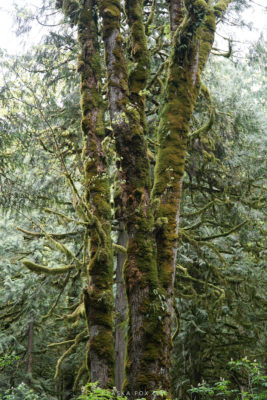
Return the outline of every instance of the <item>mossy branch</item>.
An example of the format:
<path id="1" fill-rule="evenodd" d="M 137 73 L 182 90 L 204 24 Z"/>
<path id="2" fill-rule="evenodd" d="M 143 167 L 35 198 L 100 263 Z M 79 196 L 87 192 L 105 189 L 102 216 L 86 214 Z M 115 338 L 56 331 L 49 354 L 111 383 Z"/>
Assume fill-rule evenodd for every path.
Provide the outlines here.
<path id="1" fill-rule="evenodd" d="M 168 59 L 161 63 L 158 69 L 153 77 L 148 84 L 147 89 L 151 89 L 154 85 L 155 83 L 166 67 L 168 67 L 169 63 L 169 59 Z"/>
<path id="2" fill-rule="evenodd" d="M 120 245 L 113 243 L 113 246 L 112 244 L 114 251 L 114 253 L 117 254 L 120 252 L 125 254 L 127 253 L 127 249 L 124 247 Z"/>
<path id="3" fill-rule="evenodd" d="M 158 54 L 160 50 L 162 50 L 163 47 L 164 35 L 163 36 L 165 25 L 163 25 L 157 28 L 158 33 L 158 37 L 156 39 L 156 46 L 151 49 L 150 51 L 152 55 L 157 54 Z"/>
<path id="4" fill-rule="evenodd" d="M 199 220 L 201 221 L 196 222 L 195 224 L 183 227 L 184 230 L 193 230 L 197 228 L 204 223 L 202 222 L 204 221 Z"/>
<path id="5" fill-rule="evenodd" d="M 217 56 L 221 56 L 226 58 L 230 58 L 232 54 L 232 40 L 230 39 L 228 39 L 228 51 L 220 51 L 219 49 L 213 48 L 214 49 L 210 52 L 214 55 Z"/>
<path id="6" fill-rule="evenodd" d="M 155 15 L 156 4 L 156 0 L 152 0 L 151 8 L 150 13 L 148 17 L 146 22 L 145 23 L 145 32 L 147 36 L 150 32 L 149 33 L 150 27 L 150 25 L 153 23 Z"/>
<path id="7" fill-rule="evenodd" d="M 62 355 L 58 360 L 57 362 L 55 376 L 54 378 L 57 379 L 59 376 L 59 370 L 61 365 L 65 358 L 69 356 L 81 342 L 87 338 L 88 334 L 87 329 L 85 329 L 85 330 L 78 334 L 75 338 L 73 343 Z"/>
<path id="8" fill-rule="evenodd" d="M 79 382 L 84 374 L 87 373 L 88 373 L 87 365 L 86 360 L 85 360 L 82 365 L 79 369 L 75 378 L 75 379 L 74 383 L 73 388 L 74 393 L 77 389 Z"/>
<path id="9" fill-rule="evenodd" d="M 81 316 L 85 314 L 85 307 L 83 302 L 77 306 L 77 308 L 70 314 L 65 314 L 62 319 L 67 319 L 68 321 L 72 321 L 76 319 L 76 318 Z"/>
<path id="10" fill-rule="evenodd" d="M 228 264 L 224 257 L 221 254 L 219 250 L 214 244 L 207 241 L 197 240 L 194 236 L 189 234 L 182 229 L 180 229 L 179 234 L 187 241 L 197 248 L 198 248 L 201 246 L 206 246 L 210 248 L 218 257 L 223 264 L 227 266 L 228 266 Z"/>
<path id="11" fill-rule="evenodd" d="M 209 102 L 210 104 L 211 102 L 211 96 L 209 90 L 205 84 L 201 81 L 200 84 L 200 91 L 201 95 L 203 95 Z"/>
<path id="12" fill-rule="evenodd" d="M 79 225 L 88 226 L 90 225 L 89 222 L 82 221 L 76 220 L 75 219 L 68 216 L 60 212 L 47 208 L 45 208 L 44 211 L 50 214 L 53 214 L 58 216 L 64 219 L 69 222 L 73 222 Z"/>
<path id="13" fill-rule="evenodd" d="M 224 298 L 225 294 L 224 289 L 220 288 L 217 286 L 211 283 L 192 277 L 188 272 L 187 268 L 184 267 L 178 264 L 177 266 L 176 264 L 177 269 L 183 272 L 183 274 L 178 274 L 179 277 L 190 280 L 194 282 L 199 283 L 203 285 L 207 286 L 215 290 L 213 291 L 221 298 L 222 295 Z"/>
<path id="14" fill-rule="evenodd" d="M 182 23 L 178 26 L 176 31 L 174 35 L 174 42 L 176 45 L 176 50 L 179 50 L 179 46 L 184 43 L 189 43 L 193 40 L 193 36 L 196 31 L 204 19 L 208 9 L 207 5 L 205 0 L 185 0 L 185 5 L 187 10 L 187 14 Z"/>
<path id="15" fill-rule="evenodd" d="M 64 280 L 62 287 L 59 294 L 58 295 L 54 303 L 46 315 L 44 315 L 41 319 L 41 323 L 45 320 L 51 316 L 55 309 L 61 297 L 68 282 L 70 277 L 70 270 Z"/>
<path id="16" fill-rule="evenodd" d="M 0 316 L 0 320 L 7 318 L 8 318 L 15 315 L 16 313 L 16 315 L 20 315 L 21 313 L 15 310 L 10 310 L 12 311 L 9 311 L 1 315 Z"/>
<path id="17" fill-rule="evenodd" d="M 223 237 L 229 236 L 230 234 L 235 232 L 237 231 L 244 225 L 249 221 L 247 220 L 244 221 L 231 229 L 227 231 L 222 233 L 209 236 L 201 238 L 196 238 L 196 240 L 206 241 L 218 238 Z"/>
<path id="18" fill-rule="evenodd" d="M 56 239 L 64 239 L 68 237 L 75 236 L 82 233 L 81 231 L 71 231 L 73 232 L 59 233 L 48 233 L 49 236 Z M 38 232 L 28 231 L 28 230 L 18 227 L 16 229 L 21 232 L 26 234 L 26 235 L 38 238 L 45 237 L 45 234 L 40 232 Z"/>
<path id="19" fill-rule="evenodd" d="M 56 8 L 62 9 L 63 12 L 65 16 L 69 18 L 72 24 L 78 23 L 77 22 L 77 21 L 80 9 L 81 9 L 80 2 L 77 0 L 56 0 Z"/>
<path id="20" fill-rule="evenodd" d="M 172 337 L 172 341 L 174 341 L 178 335 L 180 331 L 181 324 L 180 323 L 180 316 L 178 307 L 175 305 L 174 304 L 174 309 L 176 320 L 177 325 L 174 333 Z"/>
<path id="21" fill-rule="evenodd" d="M 143 0 L 126 0 L 125 4 L 125 8 L 131 36 L 131 45 L 132 55 L 135 62 L 135 68 L 130 72 L 129 81 L 129 86 L 130 92 L 138 94 L 140 91 L 144 90 L 147 84 L 147 80 L 149 75 L 150 64 L 149 50 L 148 52 L 147 42 L 143 20 L 142 10 L 143 6 Z"/>
<path id="22" fill-rule="evenodd" d="M 70 259 L 74 260 L 79 264 L 81 264 L 81 262 L 69 248 L 68 250 L 68 247 L 54 239 L 51 235 L 48 234 L 41 228 L 45 237 L 54 249 L 61 251 L 64 255 L 65 254 L 68 259 Z"/>
<path id="23" fill-rule="evenodd" d="M 67 340 L 62 342 L 58 342 L 52 343 L 46 346 L 49 347 L 47 348 L 62 346 L 74 343 L 75 341 L 75 339 L 71 339 L 73 340 Z"/>
<path id="24" fill-rule="evenodd" d="M 214 13 L 217 18 L 221 18 L 224 13 L 227 9 L 229 5 L 232 1 L 233 0 L 219 0 L 214 6 Z"/>
<path id="25" fill-rule="evenodd" d="M 203 135 L 204 135 L 209 132 L 212 127 L 214 123 L 215 111 L 212 107 L 209 120 L 201 127 L 195 131 L 190 134 L 189 137 L 192 138 L 200 137 Z"/>
<path id="26" fill-rule="evenodd" d="M 33 272 L 37 274 L 56 275 L 68 272 L 76 267 L 73 265 L 72 264 L 61 267 L 50 268 L 33 262 L 28 260 L 24 260 L 26 261 L 23 261 L 23 265 L 27 268 Z"/>
<path id="27" fill-rule="evenodd" d="M 191 213 L 182 213 L 181 216 L 182 217 L 184 218 L 187 217 L 195 216 L 203 213 L 209 208 L 213 205 L 214 205 L 215 201 L 213 200 L 208 203 L 203 207 L 196 211 Z"/>

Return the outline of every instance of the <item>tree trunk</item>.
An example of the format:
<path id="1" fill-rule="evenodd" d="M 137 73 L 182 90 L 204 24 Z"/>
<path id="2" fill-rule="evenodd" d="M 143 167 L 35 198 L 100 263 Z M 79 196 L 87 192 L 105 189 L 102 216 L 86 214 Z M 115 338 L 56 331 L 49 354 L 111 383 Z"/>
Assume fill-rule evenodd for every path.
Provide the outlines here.
<path id="1" fill-rule="evenodd" d="M 91 225 L 89 252 L 90 256 L 90 263 L 88 267 L 88 296 L 85 292 L 85 305 L 89 334 L 88 368 L 92 382 L 98 381 L 101 387 L 112 387 L 114 383 L 114 352 L 113 327 L 113 257 L 111 237 L 111 213 L 109 179 L 102 143 L 105 136 L 103 118 L 104 113 L 101 87 L 101 67 L 97 28 L 97 20 L 93 10 L 96 5 L 94 1 L 86 0 L 79 15 L 78 28 L 78 35 L 81 51 L 78 68 L 81 75 L 81 92 L 82 128 L 84 139 L 84 145 L 83 156 L 84 160 L 85 192 L 84 210 Z"/>
<path id="2" fill-rule="evenodd" d="M 180 204 L 190 122 L 200 86 L 200 75 L 205 65 L 213 43 L 217 17 L 221 17 L 231 0 L 220 0 L 213 6 L 202 0 L 170 0 L 170 23 L 172 34 L 171 52 L 169 59 L 165 101 L 161 111 L 158 132 L 158 150 L 153 189 L 151 188 L 150 169 L 145 138 L 146 129 L 144 92 L 149 74 L 149 57 L 143 20 L 143 2 L 139 0 L 126 0 L 125 7 L 130 34 L 130 44 L 133 67 L 129 75 L 120 31 L 121 11 L 120 0 L 87 0 L 83 3 L 78 1 L 58 0 L 58 4 L 75 20 L 75 7 L 83 9 L 79 16 L 79 36 L 82 52 L 79 68 L 81 75 L 82 115 L 82 127 L 85 141 L 84 152 L 84 164 L 86 188 L 84 211 L 91 223 L 91 231 L 89 277 L 89 289 L 85 291 L 85 304 L 90 336 L 90 346 L 89 361 L 91 373 L 91 381 L 98 380 L 102 386 L 109 386 L 113 380 L 112 300 L 112 253 L 110 234 L 109 184 L 106 175 L 106 166 L 102 146 L 104 135 L 100 55 L 97 28 L 97 5 L 101 14 L 107 75 L 109 110 L 116 146 L 118 171 L 121 190 L 121 204 L 128 240 L 124 270 L 129 312 L 129 323 L 125 389 L 129 400 L 142 396 L 152 400 L 152 390 L 161 388 L 170 393 L 170 366 L 172 343 L 172 314 Z M 118 261 L 118 276 L 121 282 L 121 270 L 124 259 Z M 117 370 L 116 382 L 120 387 L 122 374 Z M 118 304 L 122 304 L 120 297 L 122 288 L 118 286 Z M 119 330 L 116 334 L 116 351 L 119 347 Z M 118 357 L 118 366 L 123 364 Z"/>
<path id="3" fill-rule="evenodd" d="M 146 43 L 144 39 L 144 29 L 142 23 L 141 3 L 136 1 L 127 3 L 128 17 L 132 38 L 132 48 L 133 56 L 136 60 L 136 67 L 129 77 L 128 82 L 120 32 L 120 4 L 118 0 L 112 1 L 107 0 L 100 3 L 100 9 L 103 20 L 103 31 L 108 75 L 110 112 L 113 130 L 116 140 L 116 148 L 119 159 L 118 164 L 122 190 L 122 206 L 125 217 L 128 236 L 127 257 L 125 263 L 125 278 L 129 311 L 128 349 L 126 368 L 126 375 L 125 390 L 130 400 L 147 391 L 152 395 L 152 390 L 162 385 L 157 370 L 162 358 L 159 354 L 159 349 L 164 336 L 158 327 L 161 323 L 162 311 L 159 306 L 158 287 L 158 282 L 153 231 L 154 224 L 153 211 L 150 200 L 151 180 L 146 144 L 144 138 L 144 128 L 142 98 L 138 93 L 146 84 L 146 76 L 143 72 L 149 67 L 141 56 L 146 54 Z"/>
<path id="4" fill-rule="evenodd" d="M 189 134 L 189 126 L 193 111 L 200 87 L 200 75 L 205 65 L 213 43 L 216 24 L 216 13 L 213 7 L 208 6 L 205 1 L 194 0 L 185 2 L 187 12 L 182 19 L 181 0 L 172 0 L 170 4 L 170 21 L 172 33 L 172 52 L 170 56 L 167 86 L 166 101 L 162 111 L 158 133 L 159 147 L 155 170 L 155 178 L 152 196 L 159 205 L 156 211 L 156 226 L 157 262 L 160 283 L 165 293 L 167 307 L 164 322 L 165 340 L 162 344 L 162 353 L 165 358 L 164 367 L 158 372 L 165 376 L 167 383 L 170 375 L 170 354 L 172 346 L 172 321 L 174 286 L 176 267 L 177 244 L 179 223 L 179 213 L 182 194 L 182 182 L 186 160 L 187 142 Z M 230 1 L 220 1 L 220 12 L 222 13 Z"/>
<path id="5" fill-rule="evenodd" d="M 126 254 L 120 251 L 119 251 L 117 255 L 116 282 L 115 316 L 115 366 L 115 384 L 118 392 L 122 392 L 122 387 L 125 376 L 125 368 L 127 339 L 127 309 L 128 311 L 123 271 L 123 267 L 126 259 Z M 126 248 L 128 238 L 127 233 L 124 228 L 124 224 L 121 222 L 119 226 L 119 232 L 118 237 L 117 244 Z"/>
<path id="6" fill-rule="evenodd" d="M 27 371 L 27 375 L 29 383 L 30 387 L 32 383 L 33 359 L 33 354 L 34 336 L 34 321 L 33 316 L 29 323 L 28 338 L 28 356 Z"/>

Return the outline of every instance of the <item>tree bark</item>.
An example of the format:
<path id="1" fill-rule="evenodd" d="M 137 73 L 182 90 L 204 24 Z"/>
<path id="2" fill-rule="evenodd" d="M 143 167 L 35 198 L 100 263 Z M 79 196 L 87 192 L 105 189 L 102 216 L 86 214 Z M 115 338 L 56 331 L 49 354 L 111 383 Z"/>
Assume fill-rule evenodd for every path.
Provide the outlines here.
<path id="1" fill-rule="evenodd" d="M 172 40 L 172 51 L 169 62 L 166 101 L 161 114 L 158 135 L 159 147 L 155 170 L 155 180 L 152 194 L 155 201 L 159 204 L 156 213 L 157 264 L 159 273 L 159 279 L 166 296 L 166 314 L 164 320 L 165 340 L 162 344 L 162 350 L 165 360 L 163 368 L 158 372 L 165 376 L 167 383 L 169 379 L 172 342 L 172 322 L 174 287 L 176 267 L 177 245 L 179 222 L 179 215 L 182 192 L 182 183 L 184 172 L 189 131 L 189 125 L 200 88 L 200 75 L 205 65 L 213 44 L 216 24 L 216 16 L 219 16 L 218 9 L 208 6 L 205 1 L 200 0 L 184 1 L 187 9 L 183 21 L 181 17 L 182 13 L 180 0 L 172 0 L 170 4 L 170 22 L 173 33 Z M 225 9 L 229 1 L 220 3 L 220 15 Z"/>
<path id="2" fill-rule="evenodd" d="M 190 122 L 200 87 L 200 75 L 205 65 L 213 43 L 217 17 L 221 17 L 231 0 L 220 0 L 213 6 L 202 0 L 170 0 L 170 23 L 172 35 L 171 52 L 169 58 L 166 97 L 161 111 L 158 132 L 158 150 L 153 189 L 151 188 L 150 169 L 145 138 L 146 127 L 144 91 L 149 73 L 149 58 L 143 21 L 143 2 L 139 0 L 126 0 L 125 6 L 130 35 L 131 55 L 134 66 L 129 75 L 120 31 L 121 13 L 120 0 L 87 0 L 83 3 L 75 0 L 57 1 L 74 22 L 79 14 L 79 39 L 82 51 L 79 67 L 81 73 L 82 125 L 85 143 L 84 150 L 84 170 L 86 185 L 85 212 L 93 214 L 94 221 L 90 244 L 89 289 L 85 291 L 85 304 L 90 336 L 90 348 L 89 359 L 92 381 L 98 380 L 102 386 L 111 386 L 114 364 L 112 330 L 112 263 L 109 192 L 105 159 L 102 149 L 102 141 L 104 137 L 103 104 L 101 90 L 101 70 L 97 28 L 97 5 L 101 14 L 108 86 L 109 111 L 116 145 L 118 174 L 121 188 L 121 206 L 128 238 L 126 259 L 118 261 L 118 275 L 121 280 L 121 269 L 123 261 L 129 313 L 128 350 L 127 356 L 125 389 L 130 400 L 143 395 L 152 400 L 152 390 L 161 388 L 170 393 L 170 366 L 172 343 L 172 315 L 180 204 Z M 121 385 L 122 374 L 117 370 L 116 382 Z M 116 335 L 116 350 L 120 347 Z M 118 293 L 117 305 L 122 302 Z M 122 365 L 122 358 L 117 365 Z"/>
<path id="3" fill-rule="evenodd" d="M 140 92 L 146 86 L 146 78 L 142 73 L 149 68 L 142 56 L 146 55 L 146 43 L 143 30 L 141 1 L 127 1 L 128 18 L 132 39 L 132 50 L 136 63 L 134 71 L 130 74 L 128 83 L 126 66 L 122 46 L 122 39 L 120 33 L 120 15 L 121 11 L 119 1 L 104 0 L 100 4 L 100 9 L 103 20 L 103 32 L 105 47 L 105 53 L 108 76 L 110 112 L 113 130 L 116 140 L 116 148 L 119 159 L 118 163 L 122 192 L 122 204 L 128 236 L 127 255 L 125 263 L 125 278 L 129 311 L 128 349 L 126 368 L 126 380 L 124 388 L 129 399 L 133 399 L 141 393 L 148 391 L 151 397 L 153 390 L 162 385 L 158 373 L 158 368 L 163 358 L 158 354 L 164 336 L 157 334 L 163 330 L 157 328 L 161 324 L 162 312 L 159 304 L 158 287 L 158 278 L 155 254 L 155 245 L 153 233 L 154 222 L 153 211 L 150 199 L 151 182 L 146 143 L 144 137 L 143 96 Z"/>
<path id="4" fill-rule="evenodd" d="M 29 323 L 28 338 L 28 356 L 27 373 L 29 380 L 30 385 L 31 383 L 33 366 L 33 353 L 34 335 L 34 320 L 33 317 Z"/>
<path id="5" fill-rule="evenodd" d="M 126 359 L 127 335 L 127 313 L 128 309 L 123 270 L 123 268 L 126 258 L 126 254 L 119 251 L 117 256 L 116 277 L 116 288 L 115 311 L 115 360 L 116 358 L 115 365 L 116 363 L 115 372 L 115 383 L 118 393 L 122 391 L 123 382 L 125 377 L 125 363 Z M 119 232 L 118 237 L 117 244 L 126 248 L 127 244 L 128 237 L 124 227 L 124 223 L 121 222 L 119 226 Z"/>
<path id="6" fill-rule="evenodd" d="M 111 213 L 109 180 L 104 151 L 102 145 L 105 134 L 103 118 L 104 113 L 101 86 L 101 63 L 97 29 L 97 19 L 94 11 L 95 1 L 87 0 L 84 4 L 79 16 L 78 27 L 78 37 L 81 48 L 78 69 L 81 74 L 81 93 L 82 127 L 84 139 L 84 148 L 83 152 L 85 185 L 85 212 L 94 215 L 88 218 L 92 220 L 89 246 L 90 262 L 88 269 L 88 297 L 85 292 L 86 314 L 89 332 L 89 342 L 88 365 L 92 382 L 98 381 L 101 387 L 112 387 L 114 383 L 114 355 L 113 322 L 113 257 L 111 237 Z"/>

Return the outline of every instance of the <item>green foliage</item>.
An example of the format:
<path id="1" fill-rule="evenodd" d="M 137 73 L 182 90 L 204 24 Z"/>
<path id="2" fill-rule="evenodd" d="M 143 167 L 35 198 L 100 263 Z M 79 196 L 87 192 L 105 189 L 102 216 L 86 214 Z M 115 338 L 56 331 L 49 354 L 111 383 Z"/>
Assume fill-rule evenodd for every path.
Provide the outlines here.
<path id="1" fill-rule="evenodd" d="M 4 367 L 13 365 L 14 363 L 20 359 L 20 357 L 15 355 L 7 355 L 7 354 L 2 357 L 0 355 L 0 369 L 4 368 Z"/>
<path id="2" fill-rule="evenodd" d="M 41 398 L 31 389 L 25 384 L 23 383 L 22 382 L 19 386 L 13 389 L 8 390 L 3 396 L 4 397 L 0 397 L 1 400 L 22 400 L 20 399 L 27 400 L 40 400 Z"/>
<path id="3" fill-rule="evenodd" d="M 23 382 L 16 387 L 6 391 L 2 396 L 0 392 L 0 400 L 51 400 L 56 399 L 49 396 L 48 398 L 47 394 L 39 394 L 37 393 L 27 385 Z"/>
<path id="4" fill-rule="evenodd" d="M 75 340 L 86 328 L 80 290 L 87 284 L 85 266 L 89 261 L 87 249 L 90 233 L 89 223 L 84 223 L 84 211 L 81 204 L 78 217 L 75 210 L 84 185 L 81 155 L 82 137 L 80 130 L 79 79 L 76 69 L 77 45 L 75 33 L 63 23 L 45 38 L 44 43 L 26 55 L 16 58 L 1 54 L 0 130 L 0 203 L 1 207 L 0 240 L 0 352 L 7 355 L 0 358 L 0 400 L 49 399 L 55 395 L 61 399 L 71 398 L 73 385 L 79 394 L 79 386 L 86 382 L 88 375 L 85 365 L 85 348 L 86 334 L 76 347 Z M 203 78 L 211 93 L 211 101 L 203 86 L 191 123 L 192 136 L 189 141 L 181 216 L 180 244 L 176 277 L 176 326 L 174 331 L 173 370 L 173 392 L 179 399 L 188 399 L 187 389 L 205 380 L 206 383 L 195 388 L 195 395 L 215 397 L 240 396 L 231 379 L 232 373 L 247 385 L 247 399 L 261 399 L 260 395 L 266 382 L 257 365 L 244 360 L 235 363 L 225 372 L 225 365 L 232 355 L 236 360 L 245 354 L 266 364 L 266 357 L 262 349 L 266 347 L 266 283 L 264 274 L 266 251 L 266 140 L 263 132 L 266 127 L 266 87 L 263 82 L 266 51 L 262 40 L 251 48 L 243 61 L 217 59 L 213 57 Z M 166 99 L 166 82 L 171 35 L 167 10 L 165 2 L 155 2 L 156 11 L 149 29 L 148 45 L 151 56 L 151 71 L 148 87 L 138 93 L 146 98 L 146 135 L 149 147 L 152 177 L 158 145 L 156 135 L 160 110 Z M 23 268 L 22 261 L 25 257 L 38 264 L 53 268 L 65 265 L 68 260 L 61 244 L 75 255 L 70 274 L 56 276 L 36 275 Z M 115 187 L 117 180 L 114 152 L 114 146 L 109 117 L 105 111 L 105 128 L 109 133 L 106 146 L 109 157 L 110 181 Z M 29 323 L 34 320 L 33 376 L 32 389 L 22 382 L 27 374 Z M 91 383 L 80 399 L 120 398 Z M 161 292 L 155 291 L 156 304 L 151 303 L 150 308 L 159 306 L 164 314 L 167 301 Z M 35 17 L 22 9 L 18 16 L 24 28 L 24 14 L 28 22 Z M 118 223 L 114 206 L 112 239 L 116 239 Z M 156 229 L 162 229 L 169 222 L 165 216 L 156 220 Z M 64 163 L 77 191 L 73 194 L 73 187 L 66 177 Z M 67 232 L 77 232 L 56 242 L 55 235 L 63 235 Z M 18 225 L 37 236 L 16 231 Z M 128 29 L 123 19 L 122 28 L 123 36 L 127 37 Z M 172 186 L 172 170 L 166 169 L 171 180 L 167 185 L 168 191 Z M 106 78 L 103 73 L 103 94 L 106 101 Z M 58 359 L 58 378 L 56 384 L 53 378 Z M 77 371 L 81 371 L 78 383 L 74 382 Z M 145 6 L 145 16 L 149 14 L 149 1 Z M 225 376 L 225 380 L 214 383 L 219 376 Z M 214 111 L 214 122 L 207 124 Z M 133 60 L 129 59 L 129 66 L 134 65 Z M 163 390 L 158 396 L 165 397 Z M 42 12 L 45 20 L 45 6 Z"/>
<path id="5" fill-rule="evenodd" d="M 96 383 L 90 383 L 86 385 L 83 389 L 83 394 L 76 399 L 79 400 L 104 400 L 108 399 L 119 400 L 127 400 L 127 396 L 120 396 L 117 392 L 115 388 L 113 390 L 103 389 L 98 386 L 98 382 L 94 382 Z M 158 390 L 153 392 L 153 398 L 157 398 L 158 399 L 162 398 L 166 398 L 167 394 L 167 392 L 163 390 Z M 135 399 L 138 400 L 147 400 L 144 398 L 140 398 L 142 399 Z"/>
<path id="6" fill-rule="evenodd" d="M 78 400 L 103 400 L 107 399 L 122 400 L 128 400 L 126 399 L 128 398 L 124 397 L 117 396 L 116 392 L 112 391 L 113 390 L 102 389 L 98 386 L 98 382 L 94 382 L 96 383 L 90 383 L 85 386 L 84 390 L 84 394 L 78 397 Z"/>
<path id="7" fill-rule="evenodd" d="M 239 360 L 245 352 L 251 358 L 257 357 L 264 366 L 267 361 L 262 349 L 266 347 L 266 281 L 265 270 L 266 244 L 266 226 L 264 222 L 266 213 L 266 148 L 264 132 L 266 128 L 264 94 L 266 90 L 262 84 L 262 73 L 264 66 L 265 51 L 262 45 L 257 44 L 248 52 L 249 61 L 235 63 L 230 60 L 223 60 L 213 57 L 204 76 L 205 82 L 211 90 L 211 99 L 202 92 L 195 110 L 195 119 L 191 124 L 194 132 L 208 120 L 207 108 L 215 107 L 215 120 L 209 132 L 192 139 L 184 181 L 184 195 L 181 216 L 181 247 L 178 255 L 176 309 L 178 322 L 174 340 L 174 360 L 173 377 L 174 393 L 184 399 L 188 397 L 187 390 L 191 385 L 195 386 L 203 380 L 209 385 L 213 384 L 215 378 L 223 375 L 227 361 L 232 357 Z M 253 82 L 253 101 L 248 86 Z M 231 233 L 231 227 L 240 227 Z M 249 85 L 243 85 L 248 79 Z M 239 94 L 242 90 L 242 98 Z"/>
<path id="8" fill-rule="evenodd" d="M 234 399 L 235 400 L 264 400 L 267 396 L 267 376 L 263 374 L 261 366 L 255 361 L 251 362 L 246 357 L 241 360 L 228 362 L 228 367 L 233 377 L 232 381 L 221 378 L 220 380 L 212 385 L 211 386 L 205 382 L 200 383 L 197 388 L 190 389 L 190 392 L 194 394 L 198 394 L 200 399 L 207 400 L 215 398 L 223 398 L 226 400 Z"/>

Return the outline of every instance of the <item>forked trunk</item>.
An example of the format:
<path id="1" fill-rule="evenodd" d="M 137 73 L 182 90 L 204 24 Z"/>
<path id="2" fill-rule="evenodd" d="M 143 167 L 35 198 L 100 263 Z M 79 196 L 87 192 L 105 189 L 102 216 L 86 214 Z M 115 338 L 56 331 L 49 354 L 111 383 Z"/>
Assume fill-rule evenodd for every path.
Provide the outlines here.
<path id="1" fill-rule="evenodd" d="M 85 306 L 90 335 L 90 348 L 88 360 L 92 381 L 98 380 L 103 388 L 112 385 L 114 366 L 112 328 L 112 276 L 113 272 L 110 218 L 109 186 L 102 144 L 105 133 L 103 122 L 103 102 L 101 90 L 101 54 L 98 43 L 97 20 L 97 9 L 101 14 L 107 75 L 109 110 L 116 146 L 118 172 L 121 189 L 121 210 L 128 238 L 126 259 L 122 254 L 118 259 L 116 304 L 120 307 L 118 319 L 125 314 L 121 273 L 123 262 L 128 305 L 129 323 L 125 389 L 129 400 L 140 397 L 153 398 L 152 391 L 156 389 L 165 389 L 170 394 L 170 366 L 172 343 L 172 313 L 180 206 L 190 121 L 200 87 L 200 75 L 205 65 L 213 43 L 217 17 L 221 17 L 231 0 L 220 0 L 213 6 L 204 0 L 170 0 L 170 23 L 172 34 L 171 53 L 169 57 L 166 97 L 161 111 L 158 132 L 158 149 L 154 185 L 151 189 L 150 169 L 145 138 L 146 131 L 145 110 L 145 91 L 149 72 L 149 59 L 143 17 L 143 2 L 139 0 L 126 0 L 125 7 L 130 35 L 131 58 L 134 65 L 129 75 L 120 31 L 121 11 L 120 0 L 80 1 L 57 0 L 58 5 L 71 15 L 76 15 L 72 8 L 78 7 L 80 11 L 78 25 L 82 53 L 80 61 L 82 108 L 82 126 L 84 137 L 84 171 L 86 187 L 85 212 L 92 213 L 93 217 L 90 246 L 89 287 L 85 292 Z M 117 318 L 116 339 L 117 361 L 116 384 L 120 390 L 123 374 L 124 350 L 119 346 L 120 334 Z M 125 245 L 125 236 L 120 236 L 120 244 Z"/>

